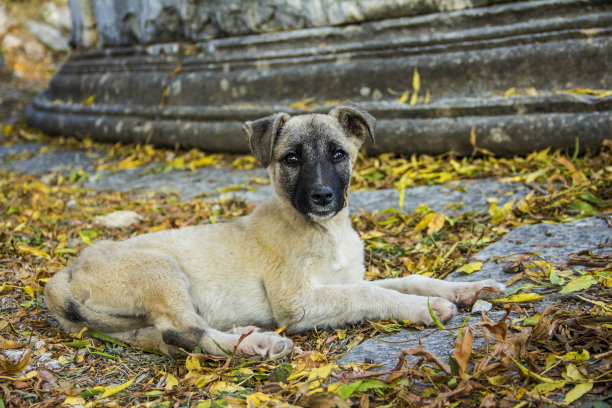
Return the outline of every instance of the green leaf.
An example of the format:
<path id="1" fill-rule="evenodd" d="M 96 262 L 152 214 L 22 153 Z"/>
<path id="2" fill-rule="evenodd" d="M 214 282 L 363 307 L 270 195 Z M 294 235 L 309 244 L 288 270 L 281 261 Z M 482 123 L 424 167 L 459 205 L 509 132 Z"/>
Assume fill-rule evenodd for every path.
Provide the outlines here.
<path id="1" fill-rule="evenodd" d="M 117 356 L 102 352 L 91 350 L 91 354 L 94 354 L 109 358 L 116 360 L 120 360 L 121 359 Z"/>
<path id="2" fill-rule="evenodd" d="M 91 345 L 89 341 L 90 340 L 81 340 L 77 341 L 73 341 L 64 343 L 66 345 L 70 347 L 80 348 L 92 346 Z"/>
<path id="3" fill-rule="evenodd" d="M 569 293 L 581 290 L 588 288 L 597 282 L 595 278 L 588 274 L 583 276 L 573 279 L 560 290 L 559 293 Z"/>
<path id="4" fill-rule="evenodd" d="M 442 329 L 446 329 L 445 327 L 440 321 L 433 311 L 430 304 L 430 300 L 428 296 L 427 303 L 429 313 L 432 319 L 436 325 L 437 326 Z"/>
<path id="5" fill-rule="evenodd" d="M 93 397 L 104 392 L 100 389 L 86 389 L 79 394 L 80 397 L 84 399 L 88 399 Z"/>
<path id="6" fill-rule="evenodd" d="M 110 336 L 100 333 L 94 331 L 88 330 L 88 334 L 97 339 L 117 345 L 123 347 L 128 347 L 128 345 Z"/>
<path id="7" fill-rule="evenodd" d="M 449 364 L 451 371 L 451 373 L 455 376 L 459 376 L 459 365 L 457 361 L 453 356 L 449 356 Z"/>
<path id="8" fill-rule="evenodd" d="M 553 270 L 551 270 L 549 278 L 550 282 L 554 285 L 560 286 L 561 285 L 565 282 L 565 280 L 557 275 L 555 271 Z"/>
<path id="9" fill-rule="evenodd" d="M 587 202 L 580 200 L 576 199 L 578 200 L 573 200 L 570 205 L 570 208 L 576 210 L 580 211 L 583 215 L 588 216 L 593 216 L 599 214 L 600 211 Z"/>
<path id="10" fill-rule="evenodd" d="M 288 378 L 292 372 L 293 368 L 291 364 L 287 362 L 282 362 L 270 375 L 268 380 L 276 382 L 286 383 Z"/>
<path id="11" fill-rule="evenodd" d="M 372 389 L 389 388 L 390 386 L 378 380 L 372 379 L 368 379 L 366 380 L 361 380 L 351 383 L 345 385 L 340 388 L 336 393 L 341 397 L 346 400 L 347 399 L 356 392 L 362 392 L 367 391 Z"/>
<path id="12" fill-rule="evenodd" d="M 612 203 L 607 201 L 602 200 L 599 198 L 595 196 L 590 192 L 586 192 L 588 193 L 584 193 L 579 196 L 580 199 L 601 208 L 604 208 L 612 205 Z"/>
<path id="13" fill-rule="evenodd" d="M 507 295 L 512 295 L 522 291 L 527 291 L 532 289 L 536 285 L 534 285 L 530 283 L 526 283 L 519 286 L 505 290 Z"/>
<path id="14" fill-rule="evenodd" d="M 528 317 L 523 320 L 523 326 L 526 327 L 535 327 L 536 325 L 539 321 L 541 316 L 539 314 L 535 314 L 535 315 Z"/>

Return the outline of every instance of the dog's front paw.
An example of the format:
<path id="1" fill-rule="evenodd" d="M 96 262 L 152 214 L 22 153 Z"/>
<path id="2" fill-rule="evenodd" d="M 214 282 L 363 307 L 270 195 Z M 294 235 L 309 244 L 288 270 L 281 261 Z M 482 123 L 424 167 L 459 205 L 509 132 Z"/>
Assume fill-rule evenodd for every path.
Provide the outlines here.
<path id="1" fill-rule="evenodd" d="M 241 353 L 255 358 L 256 359 L 272 359 L 280 357 L 291 352 L 293 345 L 293 343 L 291 339 L 283 337 L 273 332 L 253 332 L 244 337 L 240 344 L 239 349 Z"/>
<path id="2" fill-rule="evenodd" d="M 460 284 L 453 288 L 453 301 L 459 304 L 466 305 L 470 305 L 474 303 L 477 297 L 484 299 L 490 299 L 498 297 L 503 294 L 506 288 L 504 284 L 495 281 L 490 279 L 485 280 Z"/>

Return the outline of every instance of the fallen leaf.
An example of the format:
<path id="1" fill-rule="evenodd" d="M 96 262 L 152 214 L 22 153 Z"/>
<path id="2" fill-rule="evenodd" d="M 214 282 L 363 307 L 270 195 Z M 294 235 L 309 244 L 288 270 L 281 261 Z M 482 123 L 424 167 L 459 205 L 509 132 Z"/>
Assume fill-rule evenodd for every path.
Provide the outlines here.
<path id="1" fill-rule="evenodd" d="M 457 270 L 457 272 L 462 272 L 466 274 L 470 274 L 481 270 L 484 263 L 480 261 L 476 261 L 462 266 L 462 267 Z"/>
<path id="2" fill-rule="evenodd" d="M 566 284 L 558 293 L 569 293 L 589 288 L 591 286 L 596 283 L 597 283 L 597 279 L 588 274 L 583 276 L 573 279 Z"/>
<path id="3" fill-rule="evenodd" d="M 527 302 L 536 302 L 542 300 L 543 296 L 536 293 L 530 292 L 532 293 L 525 293 L 515 294 L 508 297 L 503 298 L 493 299 L 490 301 L 495 302 L 516 303 Z"/>

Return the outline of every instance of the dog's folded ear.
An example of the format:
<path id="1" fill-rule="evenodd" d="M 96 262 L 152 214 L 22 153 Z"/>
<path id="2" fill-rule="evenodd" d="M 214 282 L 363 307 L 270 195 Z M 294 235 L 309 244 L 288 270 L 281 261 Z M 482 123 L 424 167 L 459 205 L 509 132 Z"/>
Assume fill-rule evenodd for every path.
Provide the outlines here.
<path id="1" fill-rule="evenodd" d="M 349 135 L 357 138 L 363 143 L 368 135 L 372 142 L 375 142 L 374 132 L 376 124 L 376 119 L 369 113 L 358 106 L 351 103 L 347 103 L 338 106 L 330 111 L 329 115 L 336 118 L 344 129 Z"/>
<path id="2" fill-rule="evenodd" d="M 248 138 L 251 150 L 254 155 L 264 168 L 269 166 L 272 159 L 273 149 L 276 143 L 278 135 L 284 123 L 290 119 L 290 115 L 286 113 L 278 113 L 253 121 L 248 121 L 244 124 L 243 129 Z"/>

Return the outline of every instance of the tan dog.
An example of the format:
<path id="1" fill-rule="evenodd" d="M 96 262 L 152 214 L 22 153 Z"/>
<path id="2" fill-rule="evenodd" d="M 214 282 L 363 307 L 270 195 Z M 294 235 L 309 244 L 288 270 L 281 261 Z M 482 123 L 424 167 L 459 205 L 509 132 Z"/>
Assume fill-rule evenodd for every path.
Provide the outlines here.
<path id="1" fill-rule="evenodd" d="M 173 354 L 177 347 L 192 351 L 198 344 L 207 354 L 220 355 L 230 354 L 239 343 L 238 352 L 256 358 L 273 358 L 288 353 L 292 347 L 292 341 L 273 332 L 259 332 L 255 326 L 269 329 L 293 323 L 287 330 L 293 332 L 319 327 L 334 327 L 367 319 L 392 318 L 432 324 L 427 304 L 429 295 L 432 309 L 443 322 L 457 313 L 453 302 L 469 303 L 483 287 L 504 289 L 503 285 L 490 280 L 467 283 L 452 283 L 416 275 L 372 282 L 364 281 L 364 249 L 358 234 L 352 229 L 346 200 L 352 167 L 360 147 L 367 137 L 374 139 L 375 120 L 370 114 L 352 104 L 334 108 L 328 115 L 312 114 L 292 117 L 282 112 L 244 125 L 254 156 L 268 169 L 275 194 L 252 213 L 231 223 L 203 225 L 142 235 L 122 242 L 103 241 L 85 249 L 81 255 L 49 281 L 46 288 L 46 302 L 66 330 L 73 332 L 85 326 L 115 337 L 133 345 Z M 241 335 L 251 333 L 240 342 Z"/>

